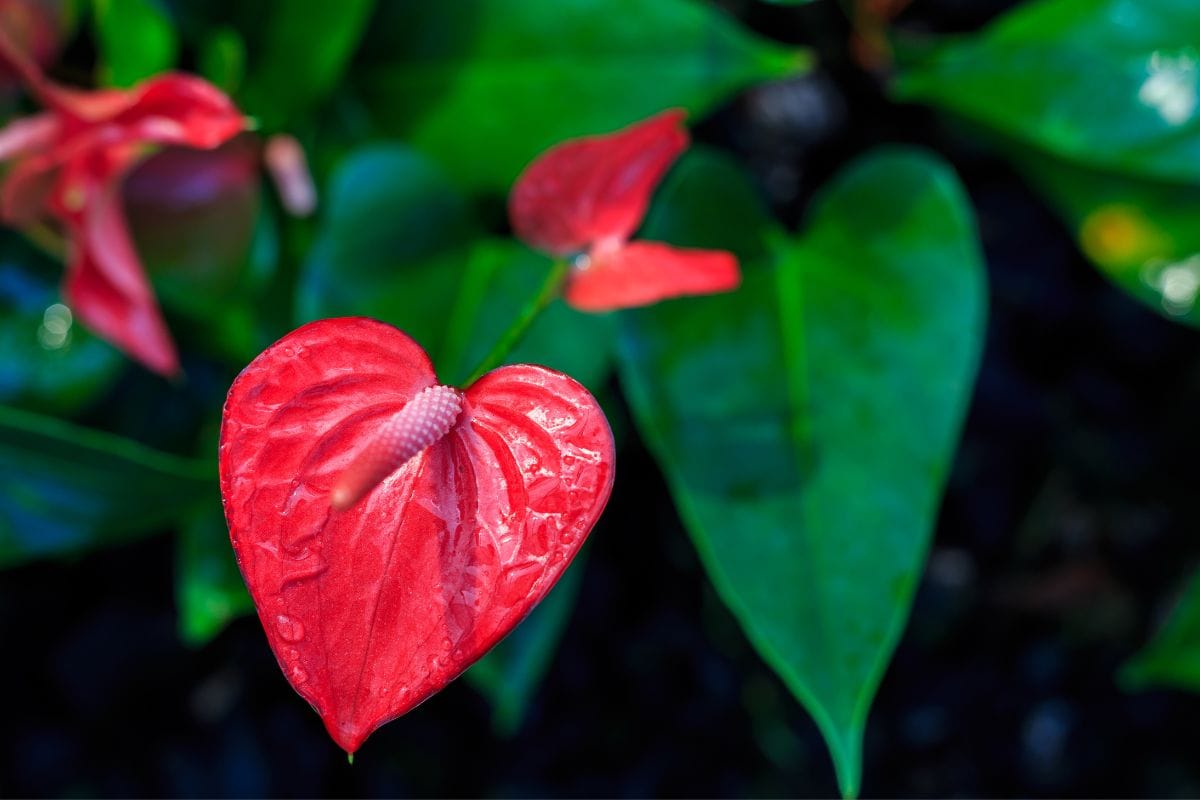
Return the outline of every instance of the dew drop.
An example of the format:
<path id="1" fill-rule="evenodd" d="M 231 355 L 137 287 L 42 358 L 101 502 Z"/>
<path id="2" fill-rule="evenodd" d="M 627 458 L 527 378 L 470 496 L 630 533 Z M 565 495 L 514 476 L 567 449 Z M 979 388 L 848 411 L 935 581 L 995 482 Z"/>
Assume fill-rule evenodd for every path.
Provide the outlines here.
<path id="1" fill-rule="evenodd" d="M 301 622 L 285 615 L 279 614 L 276 619 L 277 631 L 282 639 L 289 642 L 297 642 L 303 639 L 304 635 L 304 628 Z"/>
<path id="2" fill-rule="evenodd" d="M 291 668 L 290 675 L 292 681 L 296 684 L 300 684 L 305 683 L 308 679 L 307 673 L 299 665 L 295 665 Z"/>

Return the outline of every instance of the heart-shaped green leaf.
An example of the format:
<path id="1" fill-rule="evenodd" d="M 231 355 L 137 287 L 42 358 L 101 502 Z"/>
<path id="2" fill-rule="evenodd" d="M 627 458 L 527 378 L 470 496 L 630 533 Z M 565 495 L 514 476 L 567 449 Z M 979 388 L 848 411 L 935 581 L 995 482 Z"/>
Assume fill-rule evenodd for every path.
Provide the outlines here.
<path id="1" fill-rule="evenodd" d="M 894 86 L 899 97 L 935 104 L 1078 163 L 1164 180 L 1197 182 L 1200 178 L 1200 117 L 1197 106 L 1200 83 L 1200 5 L 1192 0 L 1040 0 L 1022 4 L 979 34 L 951 41 L 911 63 Z"/>
<path id="2" fill-rule="evenodd" d="M 396 3 L 382 10 L 375 38 L 364 47 L 361 89 L 377 125 L 437 159 L 462 185 L 504 191 L 533 156 L 567 138 L 615 129 L 675 105 L 701 115 L 745 85 L 802 71 L 808 59 L 801 53 L 755 37 L 709 3 L 687 0 L 476 0 L 466 15 L 454 3 Z"/>
<path id="3" fill-rule="evenodd" d="M 9 566 L 37 558 L 63 555 L 122 542 L 173 524 L 181 513 L 205 501 L 217 503 L 215 465 L 160 453 L 125 439 L 16 409 L 0 407 L 0 566 Z"/>
<path id="4" fill-rule="evenodd" d="M 624 315 L 618 365 L 640 429 L 656 455 L 713 583 L 757 649 L 814 716 L 830 747 L 845 795 L 857 794 L 862 740 L 869 705 L 908 615 L 975 374 L 984 325 L 985 283 L 970 205 L 952 172 L 932 156 L 908 150 L 870 155 L 837 178 L 818 201 L 803 236 L 789 239 L 763 219 L 758 228 L 773 251 L 771 258 L 745 264 L 745 284 L 736 293 L 677 301 Z M 685 164 L 663 189 L 662 206 L 679 208 L 677 196 L 703 197 L 719 208 L 732 196 L 730 171 Z M 712 227 L 693 228 L 678 214 L 660 228 L 654 214 L 646 235 L 686 244 L 714 244 Z"/>

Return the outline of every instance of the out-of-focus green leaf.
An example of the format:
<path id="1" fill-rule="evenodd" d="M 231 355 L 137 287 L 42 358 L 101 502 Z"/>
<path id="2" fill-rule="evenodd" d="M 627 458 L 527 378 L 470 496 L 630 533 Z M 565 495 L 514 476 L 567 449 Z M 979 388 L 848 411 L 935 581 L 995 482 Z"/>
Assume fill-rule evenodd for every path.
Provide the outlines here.
<path id="1" fill-rule="evenodd" d="M 755 37 L 710 4 L 693 0 L 564 0 L 550 4 L 540 0 L 468 0 L 464 3 L 395 3 L 380 16 L 377 40 L 364 56 L 361 82 L 366 101 L 380 127 L 437 159 L 464 186 L 505 191 L 522 167 L 541 151 L 569 137 L 614 130 L 669 107 L 679 106 L 701 115 L 745 85 L 802 71 L 808 62 L 804 53 Z"/>
<path id="2" fill-rule="evenodd" d="M 101 56 L 101 82 L 112 86 L 127 87 L 143 79 L 172 68 L 177 58 L 179 44 L 173 23 L 157 0 L 94 0 L 94 16 L 97 40 Z"/>
<path id="3" fill-rule="evenodd" d="M 33 559 L 70 554 L 119 543 L 173 524 L 187 510 L 202 502 L 218 503 L 215 464 L 166 455 L 125 439 L 28 412 L 0 406 L 0 566 L 9 566 Z"/>
<path id="4" fill-rule="evenodd" d="M 1200 3 L 1188 0 L 1039 0 L 1022 4 L 979 34 L 952 40 L 909 65 L 895 85 L 897 96 L 940 106 L 1081 164 L 1174 182 L 1200 180 L 1200 117 L 1197 106 L 1200 83 Z"/>
<path id="5" fill-rule="evenodd" d="M 549 594 L 512 633 L 467 671 L 464 677 L 489 700 L 492 707 L 493 726 L 498 735 L 509 737 L 516 733 L 524 720 L 530 702 L 552 661 L 557 646 L 578 596 L 585 564 L 582 553 L 575 560 Z"/>
<path id="6" fill-rule="evenodd" d="M 1153 181 L 1075 165 L 1024 147 L 1009 147 L 1009 155 L 1031 183 L 1040 189 L 1070 226 L 1085 254 L 1116 284 L 1166 317 L 1195 326 L 1200 325 L 1200 308 L 1197 304 L 1200 278 L 1200 186 Z"/>
<path id="7" fill-rule="evenodd" d="M 512 240 L 482 239 L 472 248 L 457 299 L 449 320 L 449 330 L 442 355 L 437 362 L 445 377 L 457 384 L 465 380 L 518 318 L 524 308 L 536 297 L 552 266 L 549 259 Z M 613 325 L 610 316 L 587 314 L 574 310 L 558 299 L 540 315 L 504 363 L 535 363 L 562 371 L 596 392 L 612 372 Z"/>
<path id="8" fill-rule="evenodd" d="M 226 525 L 219 503 L 212 503 L 193 513 L 180 529 L 177 536 L 176 586 L 179 632 L 184 641 L 193 645 L 203 645 L 217 635 L 234 618 L 253 611 L 254 607 L 235 560 Z"/>
<path id="9" fill-rule="evenodd" d="M 215 85 L 230 94 L 236 93 L 241 84 L 245 73 L 247 56 L 245 43 L 238 30 L 228 27 L 219 27 L 209 33 L 202 42 L 198 59 L 201 74 Z"/>
<path id="10" fill-rule="evenodd" d="M 1200 692 L 1200 571 L 1191 578 L 1170 616 L 1148 645 L 1123 666 L 1120 675 L 1122 683 L 1133 690 L 1154 687 L 1171 687 Z"/>
<path id="11" fill-rule="evenodd" d="M 432 353 L 440 346 L 475 229 L 466 202 L 437 168 L 421 156 L 399 145 L 376 146 L 352 154 L 336 171 L 323 195 L 323 217 L 317 238 L 303 267 L 299 282 L 297 304 L 299 322 L 344 315 L 363 315 L 375 317 L 403 329 Z"/>
<path id="12" fill-rule="evenodd" d="M 60 303 L 58 290 L 43 277 L 4 257 L 0 262 L 0 403 L 58 413 L 71 413 L 112 384 L 124 362 L 120 354 L 109 345 L 97 339 L 72 320 L 69 310 Z"/>
<path id="13" fill-rule="evenodd" d="M 335 2 L 312 2 L 308 0 L 271 0 L 264 40 L 250 48 L 250 63 L 242 97 L 244 110 L 259 119 L 266 130 L 278 129 L 312 108 L 337 86 L 358 44 L 371 13 L 374 0 L 339 0 Z"/>
<path id="14" fill-rule="evenodd" d="M 774 249 L 773 259 L 745 265 L 745 283 L 734 293 L 682 300 L 624 314 L 618 353 L 622 379 L 640 429 L 656 455 L 713 583 L 757 649 L 810 711 L 829 744 L 845 795 L 858 793 L 862 739 L 870 703 L 907 619 L 973 381 L 982 341 L 986 290 L 970 205 L 951 170 L 929 155 L 902 150 L 875 153 L 840 175 L 818 200 L 804 236 L 790 240 L 764 220 L 758 228 Z M 712 189 L 729 181 L 682 171 L 663 192 L 666 205 L 679 193 L 707 193 L 714 205 L 724 202 Z M 660 229 L 652 218 L 647 235 L 691 245 L 710 236 L 677 218 Z"/>

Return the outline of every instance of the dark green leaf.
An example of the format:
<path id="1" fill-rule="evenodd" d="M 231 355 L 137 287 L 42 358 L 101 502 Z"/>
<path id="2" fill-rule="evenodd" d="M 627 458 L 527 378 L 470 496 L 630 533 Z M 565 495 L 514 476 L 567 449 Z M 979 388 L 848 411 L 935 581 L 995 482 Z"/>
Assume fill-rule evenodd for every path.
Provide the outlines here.
<path id="1" fill-rule="evenodd" d="M 335 2 L 312 2 L 308 0 L 274 0 L 270 4 L 269 23 L 265 30 L 265 40 L 251 50 L 251 62 L 244 88 L 243 99 L 245 111 L 259 119 L 265 129 L 272 130 L 285 126 L 297 116 L 311 109 L 337 86 L 357 46 L 373 7 L 373 0 L 339 0 Z"/>
<path id="2" fill-rule="evenodd" d="M 549 667 L 578 596 L 585 564 L 582 553 L 562 577 L 550 593 L 512 633 L 465 673 L 465 678 L 489 699 L 493 710 L 493 727 L 499 735 L 509 737 L 517 732 L 525 717 L 529 704 Z"/>
<path id="3" fill-rule="evenodd" d="M 474 228 L 467 204 L 439 170 L 422 157 L 401 146 L 379 146 L 356 152 L 338 168 L 323 196 L 323 218 L 318 236 L 302 269 L 297 300 L 299 322 L 344 315 L 363 315 L 375 317 L 405 330 L 431 352 L 436 352 L 445 332 L 448 311 L 454 302 Z"/>
<path id="4" fill-rule="evenodd" d="M 657 457 L 708 572 L 755 647 L 811 712 L 830 746 L 845 795 L 858 792 L 862 738 L 869 705 L 908 615 L 975 373 L 984 324 L 985 284 L 970 206 L 952 172 L 933 157 L 908 150 L 871 155 L 842 174 L 820 198 L 804 236 L 790 241 L 763 221 L 758 228 L 775 250 L 767 264 L 746 264 L 744 286 L 736 293 L 676 301 L 625 315 L 618 360 L 636 421 Z M 666 188 L 662 202 L 718 184 L 684 172 Z M 650 234 L 689 244 L 699 237 L 679 220 Z M 722 204 L 725 196 L 709 194 L 712 204 Z"/>
<path id="5" fill-rule="evenodd" d="M 390 134 L 398 135 L 435 158 L 464 185 L 504 191 L 526 163 L 543 150 L 569 137 L 613 130 L 676 105 L 701 115 L 745 85 L 802 71 L 808 59 L 799 51 L 773 44 L 750 34 L 710 4 L 693 0 L 559 0 L 471 0 L 466 3 L 397 3 L 380 22 L 378 41 L 365 57 L 363 91 L 378 124 Z"/>
<path id="6" fill-rule="evenodd" d="M 1123 667 L 1121 673 L 1122 682 L 1133 689 L 1156 687 L 1171 687 L 1200 692 L 1200 573 L 1193 575 L 1171 614 L 1149 644 Z"/>
<path id="7" fill-rule="evenodd" d="M 228 622 L 240 615 L 251 613 L 254 607 L 235 560 L 223 514 L 219 503 L 212 503 L 192 514 L 179 530 L 177 541 L 177 566 L 176 587 L 180 634 L 184 641 L 193 645 L 203 645 L 221 632 Z"/>
<path id="8" fill-rule="evenodd" d="M 1200 180 L 1200 116 L 1196 115 L 1200 65 L 1200 5 L 1192 0 L 1042 0 L 1022 4 L 978 35 L 953 40 L 905 69 L 895 87 L 900 97 L 941 106 L 1053 153 L 1089 165 L 1173 182 Z"/>
<path id="9" fill-rule="evenodd" d="M 177 58 L 178 42 L 173 23 L 157 0 L 94 0 L 94 15 L 97 40 L 101 57 L 101 81 L 106 84 L 121 87 L 128 87 L 143 79 L 172 68 Z"/>
<path id="10" fill-rule="evenodd" d="M 216 464 L 166 455 L 125 439 L 16 409 L 0 407 L 0 566 L 9 566 L 38 558 L 63 555 L 123 542 L 174 524 L 198 502 L 217 503 Z"/>

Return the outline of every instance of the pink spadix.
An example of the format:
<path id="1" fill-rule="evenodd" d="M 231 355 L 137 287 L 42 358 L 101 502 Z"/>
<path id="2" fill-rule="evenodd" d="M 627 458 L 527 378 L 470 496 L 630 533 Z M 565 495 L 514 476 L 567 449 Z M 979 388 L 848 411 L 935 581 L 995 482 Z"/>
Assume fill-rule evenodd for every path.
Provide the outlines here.
<path id="1" fill-rule="evenodd" d="M 462 409 L 462 397 L 458 390 L 450 386 L 436 385 L 424 389 L 387 422 L 376 437 L 369 442 L 335 483 L 330 495 L 331 507 L 340 511 L 349 508 L 376 486 L 414 457 L 446 435 L 457 421 Z"/>

